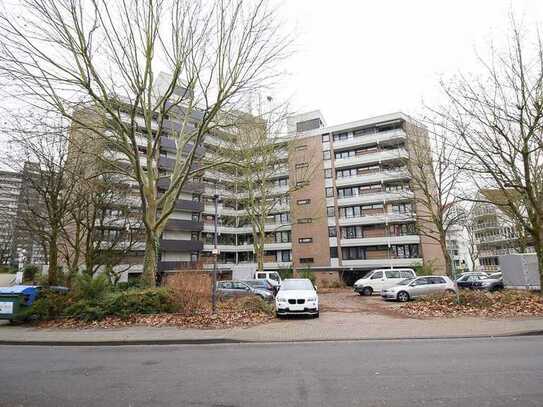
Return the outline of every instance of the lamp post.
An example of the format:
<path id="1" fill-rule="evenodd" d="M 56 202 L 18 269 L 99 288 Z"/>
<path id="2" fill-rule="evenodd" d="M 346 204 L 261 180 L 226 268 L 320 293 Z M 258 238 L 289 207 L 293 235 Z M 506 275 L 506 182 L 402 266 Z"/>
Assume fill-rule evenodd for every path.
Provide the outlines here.
<path id="1" fill-rule="evenodd" d="M 216 292 L 217 270 L 217 263 L 219 251 L 218 246 L 217 228 L 218 206 L 219 195 L 214 193 L 213 197 L 214 205 L 214 247 L 212 252 L 214 259 L 212 277 L 212 313 L 215 314 L 216 312 Z"/>

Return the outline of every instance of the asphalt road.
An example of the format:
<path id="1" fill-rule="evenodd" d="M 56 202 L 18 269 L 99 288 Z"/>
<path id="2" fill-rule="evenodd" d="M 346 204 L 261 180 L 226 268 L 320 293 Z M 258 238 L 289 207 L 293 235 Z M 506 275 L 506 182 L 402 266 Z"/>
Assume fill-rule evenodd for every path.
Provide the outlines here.
<path id="1" fill-rule="evenodd" d="M 318 343 L 99 347 L 60 347 L 0 346 L 0 406 L 214 406 L 218 407 L 249 406 L 327 406 L 479 406 L 543 406 L 543 337 L 513 337 L 511 338 L 436 340 L 338 342 Z"/>

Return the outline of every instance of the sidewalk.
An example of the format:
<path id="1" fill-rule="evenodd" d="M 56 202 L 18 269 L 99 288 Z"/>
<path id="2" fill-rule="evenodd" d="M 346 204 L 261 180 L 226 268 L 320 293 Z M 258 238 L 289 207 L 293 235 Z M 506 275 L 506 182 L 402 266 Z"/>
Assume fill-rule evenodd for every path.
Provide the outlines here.
<path id="1" fill-rule="evenodd" d="M 255 342 L 274 342 L 395 339 L 437 338 L 506 336 L 543 332 L 543 318 L 537 318 L 510 320 L 474 318 L 432 319 L 423 320 L 391 317 L 383 315 L 362 315 L 355 313 L 324 312 L 319 319 L 303 319 L 283 320 L 256 327 L 207 330 L 192 329 L 136 327 L 112 329 L 40 329 L 28 327 L 0 325 L 0 344 L 73 345 L 108 345 L 143 344 Z"/>

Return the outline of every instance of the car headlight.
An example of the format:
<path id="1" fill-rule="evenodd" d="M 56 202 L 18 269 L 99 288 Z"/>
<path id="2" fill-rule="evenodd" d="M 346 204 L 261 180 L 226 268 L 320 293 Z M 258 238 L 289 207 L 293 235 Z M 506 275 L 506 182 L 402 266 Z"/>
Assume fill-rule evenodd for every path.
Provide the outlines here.
<path id="1" fill-rule="evenodd" d="M 286 298 L 282 297 L 278 297 L 277 300 L 277 302 L 285 302 L 287 301 Z"/>
<path id="2" fill-rule="evenodd" d="M 317 298 L 315 297 L 310 297 L 305 301 L 311 302 L 315 302 Z"/>

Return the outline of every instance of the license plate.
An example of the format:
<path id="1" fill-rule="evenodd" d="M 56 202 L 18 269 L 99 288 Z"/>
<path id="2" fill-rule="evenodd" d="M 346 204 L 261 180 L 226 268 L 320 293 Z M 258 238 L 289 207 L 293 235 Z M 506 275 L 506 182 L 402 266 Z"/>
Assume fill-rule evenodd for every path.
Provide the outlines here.
<path id="1" fill-rule="evenodd" d="M 13 313 L 13 303 L 11 302 L 0 302 L 0 314 L 9 314 Z"/>
<path id="2" fill-rule="evenodd" d="M 292 311 L 303 311 L 304 309 L 304 305 L 289 305 L 289 309 Z"/>

